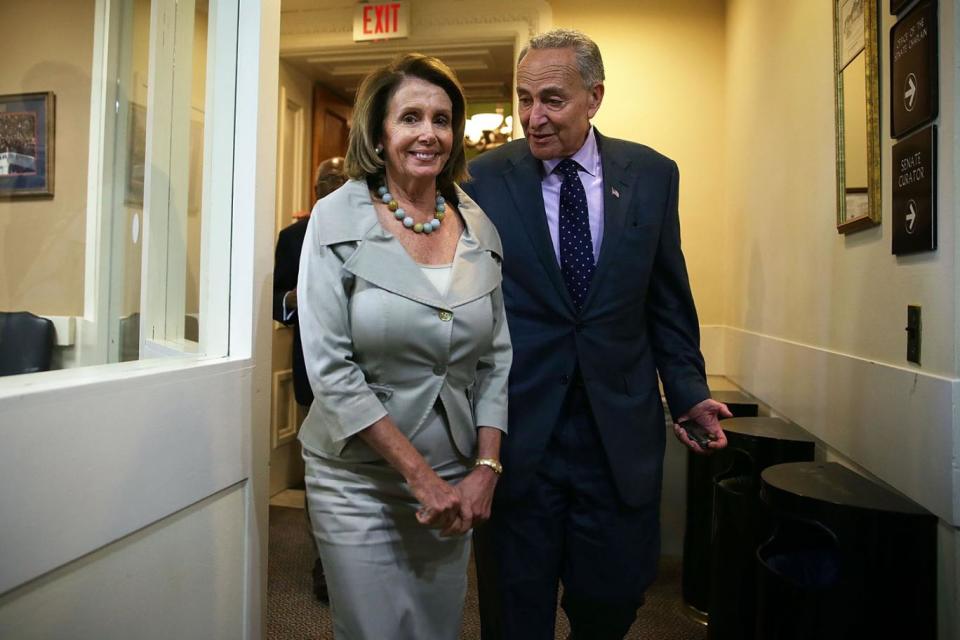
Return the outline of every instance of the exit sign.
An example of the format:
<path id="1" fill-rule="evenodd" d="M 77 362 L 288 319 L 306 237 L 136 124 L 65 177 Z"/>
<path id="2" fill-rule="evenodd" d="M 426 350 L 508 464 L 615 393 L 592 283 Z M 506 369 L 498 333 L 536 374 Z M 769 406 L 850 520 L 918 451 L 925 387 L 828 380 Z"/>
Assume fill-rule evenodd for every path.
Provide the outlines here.
<path id="1" fill-rule="evenodd" d="M 353 24 L 353 41 L 381 40 L 408 37 L 409 29 L 409 4 L 405 1 L 393 1 L 391 2 L 363 2 L 356 5 Z"/>

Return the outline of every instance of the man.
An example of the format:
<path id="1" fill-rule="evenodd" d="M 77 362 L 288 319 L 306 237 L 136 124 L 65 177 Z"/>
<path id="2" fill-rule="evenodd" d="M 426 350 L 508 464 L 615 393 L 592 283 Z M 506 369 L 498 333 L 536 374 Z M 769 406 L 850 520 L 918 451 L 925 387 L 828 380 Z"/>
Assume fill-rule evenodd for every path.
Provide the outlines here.
<path id="1" fill-rule="evenodd" d="M 292 354 L 292 369 L 295 399 L 301 405 L 307 407 L 313 402 L 313 395 L 306 373 L 297 313 L 296 289 L 301 251 L 309 219 L 309 214 L 280 231 L 276 247 L 273 286 L 273 319 L 294 328 Z M 316 198 L 321 199 L 342 185 L 347 180 L 343 170 L 343 157 L 333 157 L 319 163 L 314 187 Z M 322 565 L 318 557 L 313 570 L 314 592 L 319 601 L 328 601 L 327 587 Z"/>
<path id="2" fill-rule="evenodd" d="M 526 137 L 480 156 L 469 167 L 474 179 L 465 188 L 497 226 L 503 243 L 503 289 L 514 354 L 510 379 L 509 432 L 502 451 L 503 468 L 490 525 L 476 537 L 485 637 L 530 640 L 553 638 L 558 582 L 564 584 L 562 606 L 571 624 L 572 638 L 598 640 L 624 637 L 656 572 L 659 549 L 659 507 L 665 434 L 658 373 L 673 417 L 692 420 L 708 430 L 711 450 L 727 445 L 717 418 L 731 415 L 725 406 L 710 399 L 699 342 L 698 322 L 680 246 L 677 164 L 647 147 L 602 136 L 590 124 L 604 97 L 602 58 L 596 44 L 578 31 L 556 30 L 535 37 L 521 53 L 517 73 L 519 115 Z M 675 435 L 695 452 L 705 452 L 674 425 Z"/>
<path id="3" fill-rule="evenodd" d="M 308 408 L 313 400 L 313 395 L 306 375 L 297 315 L 296 285 L 301 252 L 310 213 L 282 230 L 279 234 L 276 248 L 273 287 L 273 316 L 276 321 L 294 327 L 293 360 L 292 368 L 295 397 L 298 403 Z M 347 180 L 343 170 L 343 157 L 333 157 L 319 163 L 314 187 L 316 198 L 319 200 L 339 187 Z"/>

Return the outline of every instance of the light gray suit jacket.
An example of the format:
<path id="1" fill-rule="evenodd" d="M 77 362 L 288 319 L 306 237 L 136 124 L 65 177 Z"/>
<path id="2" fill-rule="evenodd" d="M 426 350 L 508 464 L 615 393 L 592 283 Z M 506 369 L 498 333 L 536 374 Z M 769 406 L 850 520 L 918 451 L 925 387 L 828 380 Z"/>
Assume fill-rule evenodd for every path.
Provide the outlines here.
<path id="1" fill-rule="evenodd" d="M 307 373 L 315 398 L 298 437 L 306 449 L 322 457 L 356 462 L 381 459 L 356 434 L 388 413 L 407 438 L 416 435 L 439 397 L 458 451 L 465 457 L 474 457 L 478 425 L 507 429 L 507 381 L 512 355 L 501 290 L 501 245 L 497 231 L 480 208 L 458 188 L 459 208 L 466 227 L 458 245 L 447 295 L 441 295 L 395 237 L 380 225 L 365 181 L 351 181 L 314 205 L 301 255 L 298 288 L 298 309 Z"/>

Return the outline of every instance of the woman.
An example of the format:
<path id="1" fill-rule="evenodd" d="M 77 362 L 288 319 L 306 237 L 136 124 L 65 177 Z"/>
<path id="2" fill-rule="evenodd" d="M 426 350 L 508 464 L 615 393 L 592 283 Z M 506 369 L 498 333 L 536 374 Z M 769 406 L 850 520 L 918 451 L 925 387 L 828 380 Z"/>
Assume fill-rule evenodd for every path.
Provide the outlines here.
<path id="1" fill-rule="evenodd" d="M 344 168 L 352 180 L 314 206 L 304 246 L 298 290 L 300 321 L 308 375 L 316 397 L 299 435 L 304 448 L 308 501 L 317 544 L 327 573 L 336 637 L 349 640 L 395 638 L 439 640 L 458 637 L 465 594 L 470 527 L 488 518 L 499 466 L 500 437 L 506 429 L 506 386 L 511 353 L 500 288 L 500 242 L 492 223 L 454 183 L 467 176 L 463 145 L 465 106 L 462 91 L 452 71 L 437 59 L 411 53 L 372 73 L 359 88 Z"/>

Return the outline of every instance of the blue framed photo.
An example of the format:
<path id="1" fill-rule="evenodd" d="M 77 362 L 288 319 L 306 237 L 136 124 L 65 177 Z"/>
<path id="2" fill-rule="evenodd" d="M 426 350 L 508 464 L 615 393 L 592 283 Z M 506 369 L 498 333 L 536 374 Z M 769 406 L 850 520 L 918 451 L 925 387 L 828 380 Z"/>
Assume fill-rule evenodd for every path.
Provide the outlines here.
<path id="1" fill-rule="evenodd" d="M 55 97 L 52 92 L 0 95 L 0 198 L 37 197 L 52 197 L 54 193 L 55 107 Z"/>

